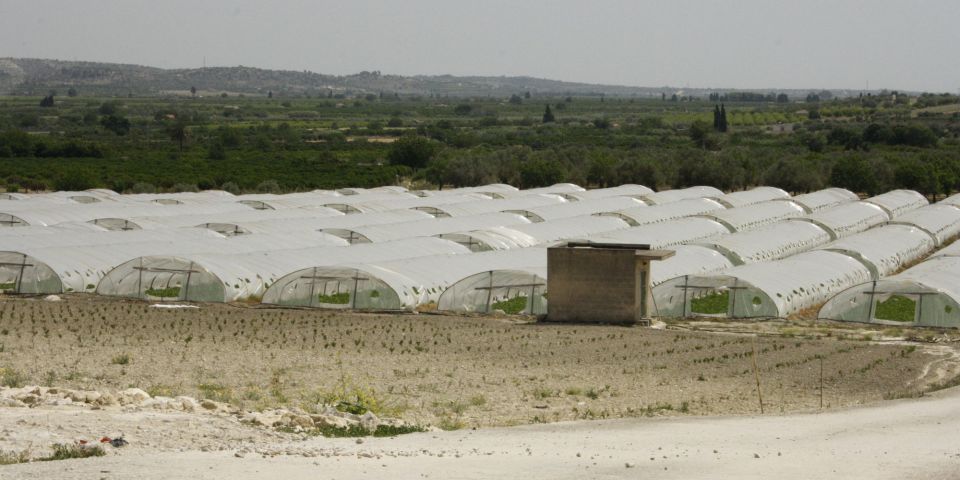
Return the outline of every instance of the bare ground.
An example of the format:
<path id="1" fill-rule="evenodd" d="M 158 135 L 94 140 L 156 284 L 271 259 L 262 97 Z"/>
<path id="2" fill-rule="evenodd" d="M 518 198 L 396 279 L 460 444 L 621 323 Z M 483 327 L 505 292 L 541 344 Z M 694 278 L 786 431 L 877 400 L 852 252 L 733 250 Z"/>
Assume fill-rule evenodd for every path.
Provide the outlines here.
<path id="1" fill-rule="evenodd" d="M 204 422 L 189 414 L 106 411 L 78 411 L 61 408 L 6 409 L 0 417 L 2 432 L 15 430 L 24 437 L 44 434 L 55 428 L 126 429 L 132 444 L 100 458 L 32 463 L 0 467 L 0 479 L 236 479 L 279 478 L 290 479 L 413 479 L 432 478 L 455 479 L 507 478 L 552 479 L 611 478 L 689 479 L 693 478 L 780 479 L 838 478 L 851 479 L 956 479 L 960 470 L 960 390 L 952 388 L 917 399 L 892 401 L 854 409 L 836 409 L 824 413 L 725 417 L 674 417 L 571 422 L 517 427 L 414 434 L 391 438 L 370 438 L 360 443 L 352 439 L 304 438 L 266 435 L 222 417 L 209 417 Z"/>
<path id="2" fill-rule="evenodd" d="M 802 321 L 734 322 L 706 321 L 670 322 L 660 328 L 535 324 L 514 319 L 427 315 L 382 315 L 205 305 L 197 309 L 158 309 L 147 304 L 70 295 L 60 302 L 0 297 L 0 371 L 3 383 L 38 384 L 97 390 L 141 387 L 156 395 L 186 394 L 229 402 L 251 410 L 282 405 L 305 407 L 358 395 L 381 412 L 416 423 L 454 429 L 389 438 L 334 439 L 282 432 L 241 423 L 237 416 L 208 412 L 155 411 L 136 407 L 43 406 L 0 409 L 0 452 L 46 451 L 51 444 L 123 434 L 131 444 L 101 458 L 0 466 L 0 478 L 457 478 L 650 478 L 829 478 L 955 478 L 960 462 L 957 389 L 921 394 L 956 381 L 960 366 L 954 333 Z M 757 377 L 766 415 L 758 414 Z M 824 410 L 819 410 L 822 359 Z M 494 427 L 543 422 L 557 423 L 509 428 Z"/>
<path id="3" fill-rule="evenodd" d="M 285 405 L 312 409 L 319 403 L 343 400 L 355 401 L 358 395 L 379 413 L 419 424 L 453 428 L 503 426 L 557 421 L 661 415 L 715 415 L 759 413 L 758 376 L 766 414 L 820 409 L 820 362 L 823 366 L 823 406 L 829 409 L 912 395 L 956 375 L 958 364 L 952 343 L 909 344 L 900 338 L 878 343 L 884 333 L 846 325 L 835 326 L 800 322 L 671 322 L 666 329 L 520 323 L 516 319 L 404 314 L 364 314 L 322 311 L 267 309 L 211 304 L 195 309 L 158 309 L 143 303 L 74 295 L 61 302 L 0 298 L 0 368 L 23 383 L 96 390 L 139 387 L 155 395 L 188 395 L 229 402 L 250 410 Z M 933 339 L 941 333 L 924 331 L 916 334 Z"/>

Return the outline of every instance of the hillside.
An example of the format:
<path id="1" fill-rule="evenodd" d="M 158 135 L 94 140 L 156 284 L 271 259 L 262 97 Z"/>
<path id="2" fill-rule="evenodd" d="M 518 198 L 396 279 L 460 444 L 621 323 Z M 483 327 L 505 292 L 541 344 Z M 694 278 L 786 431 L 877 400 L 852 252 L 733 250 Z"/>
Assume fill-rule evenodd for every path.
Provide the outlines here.
<path id="1" fill-rule="evenodd" d="M 52 89 L 60 91 L 74 88 L 87 94 L 112 95 L 148 95 L 169 92 L 184 92 L 193 87 L 206 92 L 229 92 L 249 94 L 265 94 L 269 91 L 284 94 L 301 94 L 322 95 L 331 93 L 356 94 L 446 95 L 459 97 L 476 96 L 507 96 L 529 92 L 542 95 L 555 95 L 641 97 L 656 97 L 673 94 L 703 96 L 716 91 L 733 91 L 733 89 L 683 89 L 671 87 L 637 87 L 578 83 L 528 77 L 482 76 L 461 77 L 448 75 L 430 76 L 423 75 L 413 76 L 386 75 L 376 71 L 340 76 L 304 71 L 270 70 L 243 66 L 188 69 L 164 69 L 137 65 L 40 59 L 0 58 L 0 94 L 41 95 Z M 763 90 L 769 92 L 786 93 L 792 97 L 804 97 L 810 90 Z M 835 96 L 846 96 L 854 92 L 834 91 Z"/>

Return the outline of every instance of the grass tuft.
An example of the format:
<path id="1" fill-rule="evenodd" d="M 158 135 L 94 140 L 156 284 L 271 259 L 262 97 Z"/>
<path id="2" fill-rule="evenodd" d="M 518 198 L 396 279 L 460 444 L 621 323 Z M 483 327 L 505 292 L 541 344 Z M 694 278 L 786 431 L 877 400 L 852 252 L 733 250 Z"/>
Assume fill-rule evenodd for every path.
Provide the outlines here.
<path id="1" fill-rule="evenodd" d="M 53 444 L 53 454 L 49 456 L 39 458 L 38 461 L 50 461 L 72 459 L 104 456 L 106 453 L 102 447 L 98 445 L 94 446 L 70 445 L 66 444 Z"/>

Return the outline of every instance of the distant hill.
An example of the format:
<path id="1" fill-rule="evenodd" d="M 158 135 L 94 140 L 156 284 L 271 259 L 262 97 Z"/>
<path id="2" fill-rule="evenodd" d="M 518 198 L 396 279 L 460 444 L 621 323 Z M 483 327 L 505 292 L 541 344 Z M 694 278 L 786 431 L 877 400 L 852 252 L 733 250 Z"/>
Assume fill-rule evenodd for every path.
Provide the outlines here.
<path id="1" fill-rule="evenodd" d="M 279 94 L 325 94 L 329 92 L 349 94 L 432 95 L 461 97 L 482 96 L 506 97 L 527 92 L 540 95 L 608 96 L 627 97 L 657 97 L 676 94 L 704 97 L 713 92 L 731 92 L 737 89 L 685 89 L 670 87 L 638 87 L 576 83 L 529 77 L 479 76 L 460 77 L 451 75 L 419 76 L 384 75 L 376 71 L 340 76 L 303 71 L 269 70 L 242 66 L 187 69 L 164 69 L 137 65 L 41 59 L 0 58 L 0 94 L 29 95 L 44 95 L 52 89 L 63 93 L 71 87 L 86 94 L 117 95 L 146 95 L 188 91 L 192 86 L 204 92 L 226 92 L 250 94 L 266 94 L 269 90 Z M 786 93 L 792 98 L 802 98 L 815 89 L 805 90 L 760 89 L 752 91 Z M 833 90 L 833 96 L 855 95 L 860 92 Z"/>

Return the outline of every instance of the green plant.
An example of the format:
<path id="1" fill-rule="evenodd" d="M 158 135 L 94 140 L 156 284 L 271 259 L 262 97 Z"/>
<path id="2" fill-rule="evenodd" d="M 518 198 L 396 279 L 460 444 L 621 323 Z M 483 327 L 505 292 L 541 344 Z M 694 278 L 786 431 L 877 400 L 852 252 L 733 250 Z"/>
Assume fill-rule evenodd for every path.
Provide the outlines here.
<path id="1" fill-rule="evenodd" d="M 175 298 L 179 297 L 181 287 L 177 286 L 172 287 L 162 288 L 151 288 L 146 290 L 145 293 L 148 296 L 164 298 Z"/>
<path id="2" fill-rule="evenodd" d="M 0 385 L 5 387 L 16 388 L 26 385 L 27 377 L 17 370 L 10 368 L 0 368 Z"/>
<path id="3" fill-rule="evenodd" d="M 39 458 L 38 461 L 50 461 L 71 459 L 95 457 L 104 456 L 106 453 L 102 447 L 98 445 L 93 446 L 58 444 L 52 445 L 53 453 L 49 456 Z"/>
<path id="4" fill-rule="evenodd" d="M 721 292 L 714 292 L 701 297 L 692 299 L 691 302 L 691 312 L 701 314 L 723 314 L 727 313 L 729 302 L 729 291 L 723 291 Z"/>
<path id="5" fill-rule="evenodd" d="M 450 431 L 462 429 L 466 426 L 458 417 L 446 416 L 442 418 L 437 426 L 441 429 L 446 431 Z"/>
<path id="6" fill-rule="evenodd" d="M 12 451 L 0 451 L 0 465 L 9 465 L 29 462 L 31 453 L 29 449 L 18 452 Z"/>
<path id="7" fill-rule="evenodd" d="M 423 432 L 426 430 L 424 427 L 409 425 L 394 426 L 390 425 L 380 425 L 372 432 L 358 424 L 354 424 L 347 427 L 323 426 L 307 430 L 303 433 L 313 436 L 320 436 L 332 438 L 355 437 L 363 437 L 367 436 L 382 437 L 391 437 L 405 434 Z M 298 433 L 293 427 L 279 427 L 278 431 L 289 433 Z"/>
<path id="8" fill-rule="evenodd" d="M 491 305 L 491 309 L 496 310 L 500 310 L 508 314 L 517 314 L 522 312 L 526 309 L 527 303 L 527 297 L 523 296 L 518 296 L 513 298 L 496 302 Z"/>
<path id="9" fill-rule="evenodd" d="M 113 357 L 111 360 L 111 364 L 122 365 L 128 365 L 131 359 L 130 355 L 126 353 L 122 353 Z"/>
<path id="10" fill-rule="evenodd" d="M 916 306 L 917 302 L 907 297 L 899 295 L 892 295 L 884 301 L 878 301 L 876 305 L 876 309 L 874 317 L 878 319 L 902 322 L 913 322 L 915 318 Z"/>
<path id="11" fill-rule="evenodd" d="M 147 387 L 145 390 L 151 397 L 163 396 L 167 397 L 171 397 L 175 396 L 175 392 L 173 387 L 167 385 L 159 384 L 155 384 Z"/>
<path id="12" fill-rule="evenodd" d="M 532 393 L 535 399 L 543 399 L 551 397 L 557 396 L 557 392 L 552 389 L 542 387 L 535 389 Z"/>
<path id="13" fill-rule="evenodd" d="M 340 305 L 344 305 L 349 304 L 350 300 L 350 293 L 346 292 L 341 292 L 328 295 L 322 293 L 318 295 L 318 299 L 319 303 L 331 304 Z"/>
<path id="14" fill-rule="evenodd" d="M 201 398 L 221 402 L 228 403 L 232 402 L 233 398 L 232 390 L 228 387 L 219 384 L 211 383 L 202 383 L 197 385 L 197 389 L 199 390 Z"/>

